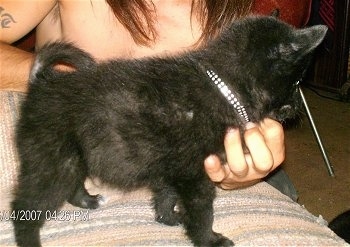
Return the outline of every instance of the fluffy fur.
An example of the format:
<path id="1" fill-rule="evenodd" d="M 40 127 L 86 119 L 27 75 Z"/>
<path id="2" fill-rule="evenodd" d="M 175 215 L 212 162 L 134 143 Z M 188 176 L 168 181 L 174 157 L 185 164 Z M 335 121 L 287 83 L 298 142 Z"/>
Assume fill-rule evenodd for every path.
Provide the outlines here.
<path id="1" fill-rule="evenodd" d="M 128 191 L 147 185 L 154 193 L 154 204 L 157 221 L 171 225 L 183 223 L 187 234 L 196 246 L 229 246 L 233 244 L 231 240 L 212 230 L 213 216 L 214 185 L 207 176 L 203 168 L 203 160 L 209 155 L 223 152 L 223 140 L 226 128 L 232 126 L 244 128 L 244 121 L 222 95 L 205 73 L 205 69 L 212 69 L 228 84 L 238 99 L 245 107 L 251 121 L 256 122 L 268 117 L 282 121 L 287 118 L 292 118 L 299 111 L 300 103 L 296 82 L 303 76 L 312 52 L 321 42 L 327 29 L 322 25 L 301 30 L 297 30 L 271 17 L 251 17 L 235 23 L 219 37 L 204 48 L 174 57 L 161 58 L 157 57 L 134 60 L 113 60 L 97 64 L 90 55 L 70 44 L 64 43 L 55 43 L 47 45 L 38 53 L 32 70 L 28 95 L 22 107 L 16 138 L 21 163 L 18 183 L 12 207 L 15 212 L 22 210 L 56 211 L 67 200 L 78 207 L 95 208 L 99 206 L 99 196 L 90 196 L 82 185 L 87 176 L 96 177 L 111 186 Z M 39 230 L 44 223 L 44 218 L 33 221 L 13 220 L 17 244 L 21 246 L 40 246 Z M 70 65 L 71 71 L 61 71 L 56 64 Z M 176 202 L 180 204 L 180 212 L 174 212 Z"/>
<path id="2" fill-rule="evenodd" d="M 348 210 L 339 215 L 335 218 L 329 223 L 329 228 L 333 230 L 339 237 L 343 238 L 346 242 L 350 244 L 350 210 Z"/>

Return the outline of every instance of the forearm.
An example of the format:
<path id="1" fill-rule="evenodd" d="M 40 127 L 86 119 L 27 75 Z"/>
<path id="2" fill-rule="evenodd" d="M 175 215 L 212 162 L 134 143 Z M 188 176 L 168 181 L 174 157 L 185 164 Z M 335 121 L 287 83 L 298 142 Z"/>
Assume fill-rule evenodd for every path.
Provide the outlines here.
<path id="1" fill-rule="evenodd" d="M 27 92 L 29 74 L 33 59 L 34 55 L 30 53 L 9 45 L 5 43 L 0 42 L 0 90 L 16 91 Z"/>

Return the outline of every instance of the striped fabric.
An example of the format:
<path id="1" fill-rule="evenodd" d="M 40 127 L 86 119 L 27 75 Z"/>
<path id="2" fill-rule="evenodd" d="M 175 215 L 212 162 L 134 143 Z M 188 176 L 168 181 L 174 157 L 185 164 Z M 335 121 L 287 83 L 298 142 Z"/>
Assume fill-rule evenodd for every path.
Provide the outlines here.
<path id="1" fill-rule="evenodd" d="M 103 187 L 96 181 L 87 180 L 86 186 L 91 194 L 102 194 L 107 199 L 106 203 L 96 210 L 88 210 L 77 208 L 67 204 L 57 212 L 41 212 L 48 220 L 41 231 L 41 238 L 44 246 L 142 246 L 148 245 L 155 246 L 186 246 L 191 245 L 181 226 L 171 227 L 157 223 L 154 219 L 154 213 L 151 203 L 151 193 L 146 189 L 128 193 Z M 218 190 L 218 196 L 214 204 L 215 212 L 214 230 L 231 238 L 237 245 L 300 246 L 346 246 L 345 242 L 336 236 L 332 231 L 327 228 L 326 223 L 321 217 L 315 217 L 302 207 L 267 184 L 263 182 L 245 189 L 230 191 Z M 10 211 L 9 204 L 11 197 L 11 192 L 16 180 L 16 170 L 18 162 L 13 144 L 14 123 L 18 115 L 18 105 L 23 96 L 19 94 L 0 92 L 0 180 L 0 246 L 15 246 L 12 225 L 8 219 Z"/>

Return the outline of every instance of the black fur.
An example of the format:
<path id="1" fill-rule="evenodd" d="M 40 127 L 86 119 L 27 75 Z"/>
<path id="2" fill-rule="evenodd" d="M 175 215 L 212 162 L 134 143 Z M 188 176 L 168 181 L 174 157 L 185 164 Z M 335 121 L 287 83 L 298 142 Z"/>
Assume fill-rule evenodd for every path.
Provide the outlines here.
<path id="1" fill-rule="evenodd" d="M 347 210 L 333 219 L 329 224 L 329 228 L 333 230 L 339 237 L 343 238 L 346 242 L 350 244 L 350 210 Z"/>
<path id="2" fill-rule="evenodd" d="M 236 22 L 217 39 L 202 49 L 174 57 L 131 60 L 113 60 L 97 64 L 87 53 L 67 43 L 55 43 L 47 45 L 39 51 L 32 70 L 28 95 L 22 107 L 16 138 L 21 164 L 18 185 L 12 207 L 14 211 L 25 210 L 57 210 L 67 200 L 75 205 L 88 208 L 96 208 L 99 204 L 99 196 L 90 196 L 82 185 L 87 176 L 97 177 L 109 185 L 128 191 L 147 186 L 154 192 L 154 204 L 157 220 L 169 225 L 184 224 L 187 234 L 196 246 L 228 246 L 233 244 L 231 240 L 212 231 L 213 217 L 214 184 L 208 178 L 203 168 L 203 161 L 208 155 L 222 153 L 225 130 L 229 125 L 244 128 L 244 121 L 220 93 L 205 73 L 205 69 L 212 69 L 231 87 L 234 93 L 246 109 L 251 121 L 256 122 L 266 117 L 282 120 L 293 117 L 299 112 L 300 104 L 296 83 L 303 75 L 312 52 L 322 40 L 327 29 L 322 25 L 302 30 L 297 30 L 271 17 L 257 18 L 253 17 Z M 40 246 L 39 230 L 45 222 L 42 218 L 35 221 L 14 221 L 16 241 L 19 246 Z M 57 63 L 71 66 L 71 71 L 62 71 L 56 67 Z M 173 211 L 176 203 L 181 203 L 180 212 Z"/>

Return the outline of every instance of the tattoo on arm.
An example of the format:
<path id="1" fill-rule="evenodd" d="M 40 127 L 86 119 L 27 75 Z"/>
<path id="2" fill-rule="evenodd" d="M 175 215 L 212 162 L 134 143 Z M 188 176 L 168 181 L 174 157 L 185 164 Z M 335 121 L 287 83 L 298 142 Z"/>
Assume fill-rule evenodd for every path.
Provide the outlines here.
<path id="1" fill-rule="evenodd" d="M 6 12 L 4 8 L 0 6 L 0 16 L 1 26 L 2 30 L 4 28 L 10 28 L 12 23 L 16 23 L 15 19 L 13 18 L 11 14 L 7 13 Z"/>

